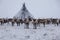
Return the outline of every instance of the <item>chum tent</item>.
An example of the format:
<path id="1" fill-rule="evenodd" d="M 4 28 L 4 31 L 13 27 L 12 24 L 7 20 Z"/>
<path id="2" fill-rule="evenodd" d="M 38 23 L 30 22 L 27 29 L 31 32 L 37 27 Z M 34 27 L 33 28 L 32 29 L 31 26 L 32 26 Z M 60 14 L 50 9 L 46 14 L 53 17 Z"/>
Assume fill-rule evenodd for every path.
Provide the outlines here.
<path id="1" fill-rule="evenodd" d="M 33 19 L 35 17 L 33 16 L 32 15 L 27 9 L 25 5 L 25 3 L 24 3 L 21 10 L 16 14 L 18 15 L 16 15 L 12 18 L 22 19 L 29 18 Z"/>

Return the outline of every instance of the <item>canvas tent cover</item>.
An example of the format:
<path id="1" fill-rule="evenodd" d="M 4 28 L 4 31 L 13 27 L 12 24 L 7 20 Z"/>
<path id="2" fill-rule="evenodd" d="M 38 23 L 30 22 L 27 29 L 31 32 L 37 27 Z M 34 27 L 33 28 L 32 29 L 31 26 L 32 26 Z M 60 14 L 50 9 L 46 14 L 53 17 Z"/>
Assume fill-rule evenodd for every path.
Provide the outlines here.
<path id="1" fill-rule="evenodd" d="M 14 18 L 21 19 L 30 18 L 32 18 L 30 19 L 34 18 L 32 15 L 27 9 L 25 5 L 25 3 L 24 2 L 22 9 L 17 13 L 18 14 L 13 17 Z"/>

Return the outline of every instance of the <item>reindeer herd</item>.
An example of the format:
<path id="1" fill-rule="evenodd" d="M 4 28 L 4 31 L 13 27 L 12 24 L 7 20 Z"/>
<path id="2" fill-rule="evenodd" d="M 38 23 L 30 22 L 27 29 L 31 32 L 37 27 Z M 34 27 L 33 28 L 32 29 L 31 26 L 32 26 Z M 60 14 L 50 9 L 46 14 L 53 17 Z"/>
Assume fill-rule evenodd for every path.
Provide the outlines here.
<path id="1" fill-rule="evenodd" d="M 40 26 L 40 24 L 43 24 L 44 28 L 46 24 L 54 24 L 58 26 L 60 23 L 60 19 L 55 18 L 51 18 L 47 19 L 49 18 L 45 19 L 34 19 L 28 18 L 27 20 L 27 18 L 23 20 L 21 19 L 15 19 L 11 18 L 7 19 L 3 18 L 0 18 L 0 25 L 2 25 L 8 23 L 9 24 L 10 22 L 13 27 L 16 23 L 18 27 L 19 26 L 22 24 L 25 24 L 27 29 L 29 29 L 29 24 L 32 23 L 33 25 L 33 29 L 37 29 L 37 26 Z"/>

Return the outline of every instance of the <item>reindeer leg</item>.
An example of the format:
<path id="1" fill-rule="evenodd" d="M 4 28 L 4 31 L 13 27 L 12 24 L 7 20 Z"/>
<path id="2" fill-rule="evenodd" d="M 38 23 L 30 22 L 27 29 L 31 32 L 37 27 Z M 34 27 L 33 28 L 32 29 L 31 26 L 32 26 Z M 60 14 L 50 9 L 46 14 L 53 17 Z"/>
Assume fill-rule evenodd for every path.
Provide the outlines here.
<path id="1" fill-rule="evenodd" d="M 39 28 L 40 27 L 40 23 L 38 23 Z"/>
<path id="2" fill-rule="evenodd" d="M 9 21 L 6 23 L 9 24 Z"/>
<path id="3" fill-rule="evenodd" d="M 2 21 L 1 24 L 2 26 Z"/>
<path id="4" fill-rule="evenodd" d="M 20 27 L 20 22 L 19 25 Z"/>
<path id="5" fill-rule="evenodd" d="M 56 24 L 58 23 L 54 23 L 56 25 L 54 26 L 58 26 Z"/>
<path id="6" fill-rule="evenodd" d="M 26 25 L 26 29 L 29 29 L 29 23 L 24 24 Z"/>
<path id="7" fill-rule="evenodd" d="M 43 22 L 44 28 L 45 26 L 45 22 Z"/>
<path id="8" fill-rule="evenodd" d="M 28 22 L 27 27 L 29 30 L 29 24 Z"/>
<path id="9" fill-rule="evenodd" d="M 17 25 L 18 27 L 18 22 Z"/>
<path id="10" fill-rule="evenodd" d="M 43 22 L 43 24 L 45 28 L 45 24 Z"/>
<path id="11" fill-rule="evenodd" d="M 12 26 L 14 26 L 14 22 L 12 22 Z"/>
<path id="12" fill-rule="evenodd" d="M 36 26 L 39 26 L 39 23 L 36 23 Z"/>
<path id="13" fill-rule="evenodd" d="M 1 22 L 1 26 L 3 24 L 2 20 Z"/>
<path id="14" fill-rule="evenodd" d="M 57 27 L 59 24 L 60 23 L 57 23 Z"/>
<path id="15" fill-rule="evenodd" d="M 36 24 L 37 23 L 32 24 L 34 25 L 33 29 L 37 29 Z"/>

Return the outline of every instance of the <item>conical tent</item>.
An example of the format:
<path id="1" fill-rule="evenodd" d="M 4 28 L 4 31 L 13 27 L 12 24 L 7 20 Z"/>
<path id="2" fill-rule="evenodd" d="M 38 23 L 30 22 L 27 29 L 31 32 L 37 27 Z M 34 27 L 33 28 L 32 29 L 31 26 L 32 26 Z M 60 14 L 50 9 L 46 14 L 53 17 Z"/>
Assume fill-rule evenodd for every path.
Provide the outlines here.
<path id="1" fill-rule="evenodd" d="M 33 17 L 31 13 L 30 15 L 30 13 L 27 9 L 25 5 L 25 4 L 24 2 L 22 9 L 16 14 L 18 15 L 16 15 L 12 18 L 22 19 L 29 18 L 33 19 L 35 17 Z"/>

